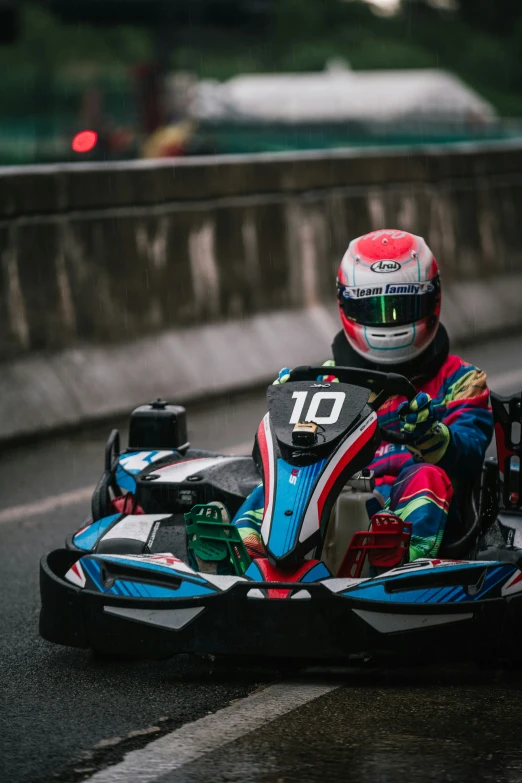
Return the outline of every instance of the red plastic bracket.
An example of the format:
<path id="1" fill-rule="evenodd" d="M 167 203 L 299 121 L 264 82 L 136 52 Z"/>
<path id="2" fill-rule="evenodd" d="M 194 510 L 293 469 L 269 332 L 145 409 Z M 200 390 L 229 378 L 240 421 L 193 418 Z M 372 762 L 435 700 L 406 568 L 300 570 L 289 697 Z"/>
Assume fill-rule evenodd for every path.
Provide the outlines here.
<path id="1" fill-rule="evenodd" d="M 132 515 L 139 515 L 145 513 L 141 506 L 137 504 L 135 496 L 131 493 L 115 497 L 111 502 L 113 509 L 116 513 Z"/>
<path id="2" fill-rule="evenodd" d="M 359 578 L 367 555 L 371 566 L 377 568 L 393 568 L 401 563 L 408 551 L 411 534 L 411 523 L 403 521 L 400 517 L 391 513 L 378 513 L 372 517 L 370 529 L 365 532 L 355 532 L 336 576 L 344 578 Z"/>

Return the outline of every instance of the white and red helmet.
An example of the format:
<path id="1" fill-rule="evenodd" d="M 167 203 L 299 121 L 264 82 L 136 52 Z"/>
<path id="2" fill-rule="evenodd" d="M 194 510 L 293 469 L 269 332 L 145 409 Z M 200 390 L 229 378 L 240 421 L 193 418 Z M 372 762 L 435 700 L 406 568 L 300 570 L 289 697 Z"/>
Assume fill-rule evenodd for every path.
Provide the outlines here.
<path id="1" fill-rule="evenodd" d="M 348 342 L 355 351 L 372 362 L 385 365 L 400 364 L 416 357 L 428 347 L 434 338 L 439 324 L 441 295 L 439 274 L 437 262 L 423 238 L 401 230 L 378 230 L 355 239 L 350 244 L 341 262 L 337 280 L 338 300 L 343 326 Z"/>

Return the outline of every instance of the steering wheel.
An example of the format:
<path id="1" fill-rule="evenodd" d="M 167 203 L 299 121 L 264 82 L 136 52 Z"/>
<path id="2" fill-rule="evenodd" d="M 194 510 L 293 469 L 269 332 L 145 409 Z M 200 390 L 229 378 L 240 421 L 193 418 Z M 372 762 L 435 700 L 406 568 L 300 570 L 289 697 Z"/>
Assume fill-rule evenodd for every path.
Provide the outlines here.
<path id="1" fill-rule="evenodd" d="M 341 382 L 358 386 L 371 390 L 376 396 L 370 404 L 375 411 L 391 396 L 404 396 L 409 403 L 417 395 L 417 391 L 411 382 L 405 377 L 395 373 L 391 373 L 338 366 L 299 366 L 290 371 L 289 381 L 314 381 L 318 377 L 326 374 L 336 377 Z M 407 433 L 397 433 L 382 427 L 381 432 L 382 439 L 396 445 L 411 445 L 414 441 L 414 435 Z"/>

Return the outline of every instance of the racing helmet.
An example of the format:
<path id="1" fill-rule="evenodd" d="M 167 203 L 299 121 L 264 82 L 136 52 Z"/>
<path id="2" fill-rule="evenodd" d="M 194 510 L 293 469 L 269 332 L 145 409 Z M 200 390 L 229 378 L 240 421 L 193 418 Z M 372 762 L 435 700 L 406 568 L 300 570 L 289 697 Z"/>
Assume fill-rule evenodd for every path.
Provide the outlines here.
<path id="1" fill-rule="evenodd" d="M 372 362 L 385 365 L 399 364 L 413 359 L 424 351 L 434 339 L 439 324 L 441 299 L 440 280 L 437 262 L 423 238 L 404 231 L 388 229 L 375 231 L 352 240 L 341 262 L 337 280 L 337 290 L 340 313 L 345 334 L 350 345 L 356 352 Z"/>

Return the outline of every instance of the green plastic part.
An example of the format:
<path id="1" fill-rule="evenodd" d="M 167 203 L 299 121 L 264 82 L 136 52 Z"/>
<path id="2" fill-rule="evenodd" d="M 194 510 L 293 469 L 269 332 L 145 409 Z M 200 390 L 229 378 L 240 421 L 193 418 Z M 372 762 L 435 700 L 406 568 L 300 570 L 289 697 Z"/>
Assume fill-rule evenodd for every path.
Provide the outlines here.
<path id="1" fill-rule="evenodd" d="M 188 548 L 194 555 L 204 561 L 229 561 L 236 575 L 240 576 L 245 573 L 251 563 L 251 559 L 242 540 L 238 529 L 233 525 L 222 521 L 221 508 L 215 504 L 193 506 L 190 512 L 184 514 L 187 536 Z"/>

